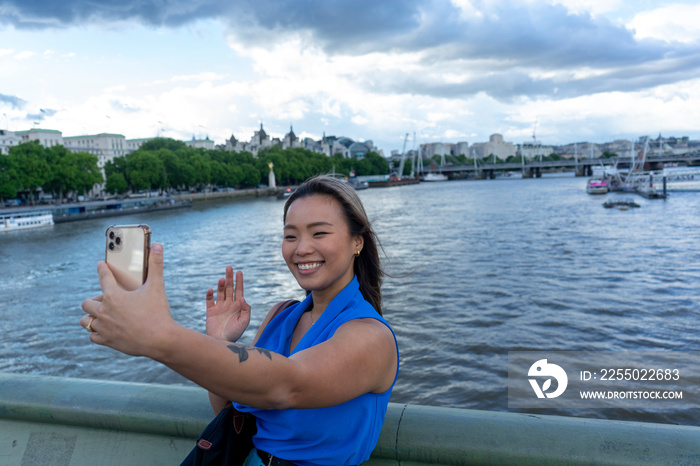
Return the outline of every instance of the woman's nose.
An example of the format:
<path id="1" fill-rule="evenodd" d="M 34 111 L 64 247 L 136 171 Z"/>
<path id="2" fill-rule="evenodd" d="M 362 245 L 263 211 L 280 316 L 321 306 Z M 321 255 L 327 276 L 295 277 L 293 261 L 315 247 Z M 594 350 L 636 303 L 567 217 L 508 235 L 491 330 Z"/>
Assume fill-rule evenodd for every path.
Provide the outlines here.
<path id="1" fill-rule="evenodd" d="M 313 252 L 313 248 L 310 241 L 306 239 L 302 238 L 298 241 L 298 242 L 296 250 L 296 254 L 302 256 L 307 255 Z"/>

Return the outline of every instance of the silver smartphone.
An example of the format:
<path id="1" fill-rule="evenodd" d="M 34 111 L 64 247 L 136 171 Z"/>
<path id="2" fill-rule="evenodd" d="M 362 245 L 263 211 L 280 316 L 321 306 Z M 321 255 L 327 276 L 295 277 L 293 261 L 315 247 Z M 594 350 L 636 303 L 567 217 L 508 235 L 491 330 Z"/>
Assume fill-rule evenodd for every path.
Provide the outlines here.
<path id="1" fill-rule="evenodd" d="M 132 291 L 138 288 L 145 282 L 148 272 L 148 256 L 150 248 L 151 230 L 148 225 L 114 225 L 107 228 L 106 233 L 105 261 L 109 264 L 111 270 L 120 286 L 127 290 Z"/>

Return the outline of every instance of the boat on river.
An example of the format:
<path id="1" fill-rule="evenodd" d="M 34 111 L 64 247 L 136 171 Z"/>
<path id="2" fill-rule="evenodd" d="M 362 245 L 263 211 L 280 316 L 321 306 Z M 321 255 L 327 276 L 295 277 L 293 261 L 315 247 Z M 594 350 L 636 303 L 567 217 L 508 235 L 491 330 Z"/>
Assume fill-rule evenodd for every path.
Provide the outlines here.
<path id="1" fill-rule="evenodd" d="M 345 182 L 356 190 L 361 190 L 369 188 L 369 184 L 367 181 L 358 179 L 356 176 L 354 169 L 351 169 L 349 178 L 344 178 Z"/>
<path id="2" fill-rule="evenodd" d="M 38 207 L 0 209 L 0 231 L 5 231 L 17 229 L 33 228 L 74 221 L 127 215 L 135 213 L 151 212 L 191 207 L 192 200 L 176 200 L 166 196 L 138 199 L 118 199 L 54 205 Z"/>
<path id="3" fill-rule="evenodd" d="M 50 226 L 54 224 L 53 214 L 51 211 L 43 210 L 38 211 L 19 211 L 0 215 L 0 231 L 9 231 L 29 229 Z"/>
<path id="4" fill-rule="evenodd" d="M 592 178 L 588 180 L 586 189 L 587 193 L 595 195 L 600 194 L 607 194 L 609 190 L 609 185 L 607 180 L 600 178 Z"/>
<path id="5" fill-rule="evenodd" d="M 418 184 L 421 180 L 417 177 L 400 177 L 395 174 L 392 174 L 387 178 L 379 180 L 369 180 L 368 184 L 370 188 L 383 187 L 390 187 L 407 185 L 412 184 Z"/>
<path id="6" fill-rule="evenodd" d="M 445 175 L 441 173 L 440 173 L 431 172 L 424 175 L 422 181 L 427 182 L 432 182 L 447 181 L 449 178 Z"/>
<path id="7" fill-rule="evenodd" d="M 276 196 L 278 200 L 284 200 L 288 198 L 292 195 L 293 191 L 293 189 L 291 188 L 287 188 L 281 192 Z"/>
<path id="8" fill-rule="evenodd" d="M 105 201 L 98 201 L 63 205 L 52 207 L 54 214 L 55 223 L 69 222 L 88 219 L 102 218 L 126 215 L 137 213 L 159 211 L 191 207 L 192 202 L 184 200 L 177 201 L 167 196 L 130 199 L 116 199 Z"/>
<path id="9" fill-rule="evenodd" d="M 347 181 L 348 184 L 356 190 L 360 190 L 367 189 L 369 188 L 369 184 L 367 181 L 356 179 L 358 178 L 352 177 Z"/>
<path id="10" fill-rule="evenodd" d="M 604 208 L 614 208 L 616 207 L 622 210 L 626 210 L 631 207 L 633 208 L 640 207 L 640 205 L 631 199 L 625 198 L 626 199 L 609 200 L 603 203 Z"/>

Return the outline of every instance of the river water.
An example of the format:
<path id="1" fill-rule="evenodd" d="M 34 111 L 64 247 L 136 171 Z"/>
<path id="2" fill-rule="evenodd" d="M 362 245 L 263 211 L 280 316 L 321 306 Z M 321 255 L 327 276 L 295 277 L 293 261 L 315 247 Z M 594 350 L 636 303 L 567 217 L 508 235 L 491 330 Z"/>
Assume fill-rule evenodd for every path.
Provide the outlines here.
<path id="1" fill-rule="evenodd" d="M 503 179 L 480 181 L 457 181 L 365 190 L 359 192 L 386 252 L 385 269 L 396 278 L 387 278 L 383 289 L 385 314 L 398 336 L 402 361 L 401 372 L 391 401 L 508 412 L 507 382 L 508 351 L 597 351 L 652 350 L 681 352 L 700 351 L 700 269 L 696 244 L 700 227 L 700 194 L 675 193 L 665 200 L 635 199 L 642 207 L 625 211 L 602 208 L 603 197 L 585 194 L 585 179 L 565 175 L 537 179 Z M 104 255 L 104 230 L 112 223 L 148 223 L 153 231 L 153 240 L 165 244 L 165 280 L 174 318 L 186 326 L 204 330 L 204 292 L 215 284 L 228 264 L 244 271 L 246 298 L 253 308 L 252 323 L 242 341 L 249 342 L 267 310 L 279 300 L 304 297 L 284 264 L 280 250 L 283 202 L 270 197 L 195 205 L 188 209 L 55 225 L 49 228 L 0 234 L 0 371 L 33 374 L 187 385 L 191 382 L 146 358 L 132 358 L 90 343 L 79 323 L 82 298 L 99 294 L 95 265 Z M 650 405 L 649 409 L 598 409 L 544 410 L 540 413 L 700 425 L 698 407 L 662 409 Z"/>

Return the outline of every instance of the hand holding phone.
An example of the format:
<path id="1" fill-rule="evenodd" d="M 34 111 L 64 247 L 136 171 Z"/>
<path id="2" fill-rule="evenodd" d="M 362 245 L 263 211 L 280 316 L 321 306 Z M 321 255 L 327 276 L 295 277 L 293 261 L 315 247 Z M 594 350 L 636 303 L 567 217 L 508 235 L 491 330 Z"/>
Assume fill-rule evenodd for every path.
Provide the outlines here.
<path id="1" fill-rule="evenodd" d="M 106 238 L 105 259 L 120 286 L 126 290 L 132 291 L 140 287 L 146 281 L 148 270 L 148 256 L 150 248 L 151 231 L 148 225 L 112 225 L 106 231 Z"/>

